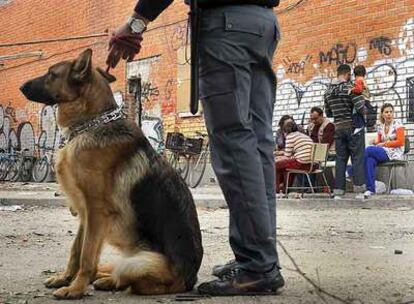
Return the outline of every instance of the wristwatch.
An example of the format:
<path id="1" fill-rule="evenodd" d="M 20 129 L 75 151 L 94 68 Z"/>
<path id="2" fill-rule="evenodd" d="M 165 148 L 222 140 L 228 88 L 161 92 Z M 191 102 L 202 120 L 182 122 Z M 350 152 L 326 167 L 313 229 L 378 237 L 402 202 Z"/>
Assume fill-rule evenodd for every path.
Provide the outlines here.
<path id="1" fill-rule="evenodd" d="M 127 21 L 127 23 L 130 27 L 133 33 L 141 33 L 145 31 L 146 30 L 146 26 L 145 22 L 141 19 L 132 17 L 129 17 Z"/>

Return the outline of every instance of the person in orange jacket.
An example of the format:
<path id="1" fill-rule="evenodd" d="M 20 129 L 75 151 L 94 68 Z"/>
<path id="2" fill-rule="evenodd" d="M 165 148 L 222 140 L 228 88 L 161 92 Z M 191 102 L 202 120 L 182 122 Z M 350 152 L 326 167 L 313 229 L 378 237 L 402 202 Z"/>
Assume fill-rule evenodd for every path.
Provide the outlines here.
<path id="1" fill-rule="evenodd" d="M 365 79 L 366 74 L 366 70 L 364 66 L 363 65 L 359 65 L 354 68 L 354 75 L 355 77 L 354 86 L 351 91 L 352 94 L 359 95 L 363 95 L 364 99 L 369 101 L 371 96 L 370 92 Z"/>

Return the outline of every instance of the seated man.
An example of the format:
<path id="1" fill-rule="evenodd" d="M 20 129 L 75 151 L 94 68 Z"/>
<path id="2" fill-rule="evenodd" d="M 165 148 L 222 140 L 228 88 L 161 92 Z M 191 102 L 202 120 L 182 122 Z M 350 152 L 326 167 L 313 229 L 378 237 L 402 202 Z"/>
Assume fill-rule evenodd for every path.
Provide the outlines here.
<path id="1" fill-rule="evenodd" d="M 332 161 L 335 157 L 335 142 L 334 137 L 335 129 L 335 125 L 331 122 L 327 118 L 323 116 L 323 110 L 318 107 L 313 107 L 310 111 L 310 121 L 307 129 L 307 133 L 310 137 L 314 143 L 327 143 L 329 146 L 328 159 Z"/>
<path id="2" fill-rule="evenodd" d="M 288 183 L 291 185 L 293 181 L 293 174 L 288 182 L 286 181 L 287 169 L 299 169 L 308 170 L 310 169 L 312 148 L 313 143 L 310 137 L 300 132 L 298 127 L 293 120 L 287 120 L 283 126 L 283 131 L 286 135 L 286 144 L 283 156 L 278 156 L 276 159 L 276 187 L 277 193 L 285 189 L 281 186 L 286 187 Z"/>

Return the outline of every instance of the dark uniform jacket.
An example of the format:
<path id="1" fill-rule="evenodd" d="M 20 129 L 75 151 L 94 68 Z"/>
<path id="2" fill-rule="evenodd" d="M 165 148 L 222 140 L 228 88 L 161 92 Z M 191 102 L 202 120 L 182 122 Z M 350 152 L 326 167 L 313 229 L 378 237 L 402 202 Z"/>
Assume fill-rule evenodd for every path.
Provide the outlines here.
<path id="1" fill-rule="evenodd" d="M 135 8 L 135 12 L 151 21 L 157 18 L 159 14 L 169 6 L 174 0 L 140 0 L 137 4 Z M 231 5 L 250 4 L 271 7 L 275 7 L 279 5 L 279 0 L 198 0 L 199 7 L 204 8 L 211 8 L 216 6 Z M 185 0 L 186 3 L 189 4 L 190 0 Z"/>

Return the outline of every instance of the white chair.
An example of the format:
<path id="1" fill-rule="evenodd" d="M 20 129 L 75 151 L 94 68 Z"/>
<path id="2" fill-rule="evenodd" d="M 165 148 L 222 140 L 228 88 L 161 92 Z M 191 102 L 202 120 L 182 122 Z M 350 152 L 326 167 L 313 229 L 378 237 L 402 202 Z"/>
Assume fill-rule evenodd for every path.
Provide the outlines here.
<path id="1" fill-rule="evenodd" d="M 288 195 L 289 189 L 302 189 L 302 194 L 305 189 L 311 189 L 311 193 L 315 193 L 315 189 L 328 189 L 329 196 L 332 196 L 330 187 L 329 186 L 325 174 L 325 170 L 327 162 L 328 154 L 328 144 L 314 143 L 312 146 L 311 158 L 311 162 L 309 170 L 293 169 L 287 169 L 287 177 L 286 181 L 287 185 L 285 193 L 286 197 Z M 289 187 L 289 179 L 291 174 L 297 174 L 301 175 L 306 176 L 309 184 L 309 187 L 303 185 L 303 183 L 301 187 Z M 310 176 L 313 175 L 322 174 L 325 186 L 316 187 L 313 185 Z"/>

